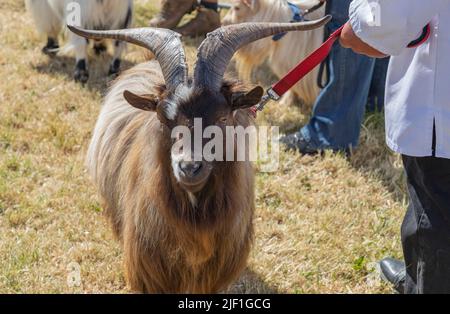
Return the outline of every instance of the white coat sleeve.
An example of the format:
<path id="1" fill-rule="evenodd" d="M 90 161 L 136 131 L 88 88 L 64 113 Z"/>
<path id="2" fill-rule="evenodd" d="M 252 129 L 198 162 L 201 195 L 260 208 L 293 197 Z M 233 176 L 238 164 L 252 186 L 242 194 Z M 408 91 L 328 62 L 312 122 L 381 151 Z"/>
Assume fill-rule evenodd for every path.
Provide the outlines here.
<path id="1" fill-rule="evenodd" d="M 422 32 L 423 28 L 438 14 L 443 10 L 450 10 L 450 0 L 353 0 L 350 6 L 349 14 L 351 25 L 355 33 L 362 41 L 385 54 L 394 56 L 401 54 L 410 42 L 418 38 Z"/>

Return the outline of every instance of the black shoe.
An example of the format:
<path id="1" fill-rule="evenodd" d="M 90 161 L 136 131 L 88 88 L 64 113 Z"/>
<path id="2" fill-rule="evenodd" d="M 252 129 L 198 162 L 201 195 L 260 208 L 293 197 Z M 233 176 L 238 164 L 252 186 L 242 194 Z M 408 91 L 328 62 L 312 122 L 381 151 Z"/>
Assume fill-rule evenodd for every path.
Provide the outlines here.
<path id="1" fill-rule="evenodd" d="M 394 288 L 398 293 L 403 294 L 404 290 L 406 274 L 406 270 L 404 262 L 391 258 L 385 258 L 379 262 L 381 273 L 382 279 L 392 284 L 393 284 Z"/>
<path id="2" fill-rule="evenodd" d="M 292 150 L 299 151 L 301 154 L 306 155 L 315 155 L 320 153 L 317 149 L 312 148 L 310 143 L 302 136 L 300 132 L 295 133 L 284 136 L 280 138 L 280 142 L 285 145 L 287 151 L 288 150 Z"/>

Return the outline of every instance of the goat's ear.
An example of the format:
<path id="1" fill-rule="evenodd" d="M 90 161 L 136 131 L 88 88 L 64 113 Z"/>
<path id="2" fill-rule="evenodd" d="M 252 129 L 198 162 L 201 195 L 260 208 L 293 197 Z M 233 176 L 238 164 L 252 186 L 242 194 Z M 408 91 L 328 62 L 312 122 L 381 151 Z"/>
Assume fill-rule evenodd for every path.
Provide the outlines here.
<path id="1" fill-rule="evenodd" d="M 263 96 L 264 92 L 263 88 L 259 86 L 258 86 L 247 92 L 235 92 L 233 93 L 231 98 L 232 110 L 243 109 L 249 108 L 254 106 L 258 104 Z"/>
<path id="2" fill-rule="evenodd" d="M 127 102 L 132 106 L 138 109 L 146 111 L 156 111 L 156 108 L 159 102 L 159 98 L 153 95 L 137 95 L 127 90 L 125 90 L 123 94 L 124 97 Z"/>

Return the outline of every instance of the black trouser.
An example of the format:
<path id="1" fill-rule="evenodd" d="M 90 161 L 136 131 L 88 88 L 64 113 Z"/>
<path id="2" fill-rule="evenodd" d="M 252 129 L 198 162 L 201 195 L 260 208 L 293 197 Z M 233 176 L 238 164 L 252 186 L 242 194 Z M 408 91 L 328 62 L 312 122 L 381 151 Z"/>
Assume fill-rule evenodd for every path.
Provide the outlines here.
<path id="1" fill-rule="evenodd" d="M 402 156 L 407 175 L 408 187 L 410 198 L 410 204 L 401 229 L 402 241 L 406 267 L 406 273 L 405 293 L 450 293 L 450 159 L 431 157 L 420 158 L 416 157 Z"/>

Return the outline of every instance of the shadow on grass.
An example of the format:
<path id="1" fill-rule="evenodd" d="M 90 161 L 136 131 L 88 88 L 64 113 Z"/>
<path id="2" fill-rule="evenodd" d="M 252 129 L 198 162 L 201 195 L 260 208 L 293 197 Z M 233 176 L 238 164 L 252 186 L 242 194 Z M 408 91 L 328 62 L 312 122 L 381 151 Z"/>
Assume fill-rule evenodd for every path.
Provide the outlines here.
<path id="1" fill-rule="evenodd" d="M 250 269 L 247 268 L 236 283 L 231 286 L 226 292 L 232 294 L 276 294 L 280 293 L 276 288 L 270 285 L 266 282 L 264 280 L 261 276 Z"/>
<path id="2" fill-rule="evenodd" d="M 365 175 L 369 174 L 378 178 L 392 195 L 394 200 L 401 202 L 405 200 L 407 193 L 405 186 L 405 177 L 400 156 L 392 152 L 387 146 L 385 142 L 384 117 L 384 112 L 373 112 L 367 114 L 362 127 L 359 147 L 355 150 L 350 162 L 352 166 L 360 172 Z"/>
<path id="3" fill-rule="evenodd" d="M 98 56 L 89 56 L 89 80 L 84 86 L 90 90 L 95 90 L 103 93 L 108 87 L 111 81 L 112 81 L 118 76 L 108 75 L 109 67 L 112 60 L 111 56 L 107 54 L 102 54 Z M 73 80 L 73 75 L 75 67 L 75 58 L 66 56 L 60 56 L 56 56 L 47 58 L 42 62 L 33 65 L 34 70 L 42 74 L 53 75 L 58 74 L 66 76 L 68 80 Z M 122 59 L 121 71 L 127 70 L 136 64 Z"/>

